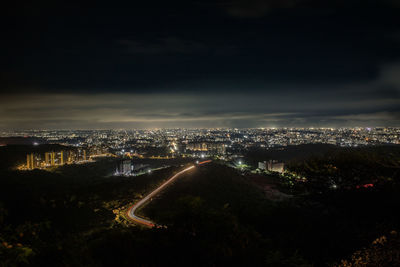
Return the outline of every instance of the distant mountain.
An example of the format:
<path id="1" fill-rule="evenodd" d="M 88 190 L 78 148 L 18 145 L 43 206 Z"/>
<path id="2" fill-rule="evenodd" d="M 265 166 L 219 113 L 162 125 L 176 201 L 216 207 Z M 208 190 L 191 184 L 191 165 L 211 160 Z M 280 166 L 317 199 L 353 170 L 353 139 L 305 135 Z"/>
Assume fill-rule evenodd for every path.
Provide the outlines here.
<path id="1" fill-rule="evenodd" d="M 46 140 L 42 138 L 32 137 L 0 137 L 0 146 L 9 145 L 32 145 L 36 143 L 39 144 L 46 144 L 47 142 Z"/>

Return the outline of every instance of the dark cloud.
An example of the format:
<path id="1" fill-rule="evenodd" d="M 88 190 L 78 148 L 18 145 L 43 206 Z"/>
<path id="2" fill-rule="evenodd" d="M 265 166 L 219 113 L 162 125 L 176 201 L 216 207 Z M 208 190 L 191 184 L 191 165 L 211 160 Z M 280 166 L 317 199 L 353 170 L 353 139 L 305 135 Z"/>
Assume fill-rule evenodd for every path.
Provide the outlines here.
<path id="1" fill-rule="evenodd" d="M 194 2 L 144 2 L 125 5 L 75 3 L 52 1 L 27 2 L 6 11 L 2 18 L 7 26 L 2 33 L 0 75 L 0 127 L 102 128 L 113 127 L 244 127 L 320 125 L 399 125 L 400 88 L 399 11 L 396 1 L 385 1 L 243 0 L 217 1 L 202 0 Z"/>
<path id="2" fill-rule="evenodd" d="M 238 18 L 261 18 L 274 11 L 282 9 L 295 8 L 301 13 L 306 14 L 315 13 L 315 9 L 320 13 L 324 14 L 324 13 L 328 14 L 338 9 L 347 8 L 355 8 L 359 9 L 368 8 L 396 8 L 400 7 L 400 2 L 396 0 L 368 1 L 346 0 L 328 0 L 324 1 L 314 0 L 233 0 L 229 1 L 219 1 L 213 2 L 213 5 L 218 6 L 227 12 L 230 16 Z"/>
<path id="3" fill-rule="evenodd" d="M 185 54 L 198 53 L 207 48 L 202 44 L 197 42 L 186 40 L 181 39 L 174 37 L 164 37 L 166 38 L 161 38 L 148 42 L 132 40 L 119 40 L 118 43 L 122 45 L 124 50 L 125 48 L 128 53 L 132 54 L 147 55 L 153 55 L 176 54 Z"/>
<path id="4" fill-rule="evenodd" d="M 383 83 L 383 84 L 391 86 L 396 89 L 400 92 L 400 62 L 395 64 L 386 65 L 381 68 L 381 76 L 379 82 Z"/>
<path id="5" fill-rule="evenodd" d="M 225 3 L 224 7 L 229 15 L 234 17 L 245 18 L 259 18 L 264 16 L 270 11 L 275 8 L 288 8 L 295 7 L 302 0 L 233 0 L 233 1 Z"/>

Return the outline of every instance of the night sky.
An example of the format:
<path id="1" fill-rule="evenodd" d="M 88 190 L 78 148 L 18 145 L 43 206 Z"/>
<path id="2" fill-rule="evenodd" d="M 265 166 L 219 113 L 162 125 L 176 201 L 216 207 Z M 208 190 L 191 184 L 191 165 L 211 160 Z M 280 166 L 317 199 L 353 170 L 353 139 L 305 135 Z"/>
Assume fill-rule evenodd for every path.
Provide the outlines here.
<path id="1" fill-rule="evenodd" d="M 132 1 L 128 6 L 115 1 L 84 3 L 68 1 L 15 1 L 14 6 L 3 6 L 1 13 L 2 30 L 0 48 L 0 128 L 5 129 L 78 129 L 186 127 L 349 127 L 400 126 L 400 0 L 357 1 L 255 0 L 241 0 L 221 1 L 199 0 L 195 1 Z"/>

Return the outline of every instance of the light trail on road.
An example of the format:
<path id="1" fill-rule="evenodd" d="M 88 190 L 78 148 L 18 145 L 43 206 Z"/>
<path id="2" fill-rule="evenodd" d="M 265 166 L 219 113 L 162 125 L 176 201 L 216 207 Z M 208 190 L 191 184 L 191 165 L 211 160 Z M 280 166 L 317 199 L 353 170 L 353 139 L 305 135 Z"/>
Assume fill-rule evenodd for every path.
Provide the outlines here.
<path id="1" fill-rule="evenodd" d="M 201 165 L 204 164 L 212 162 L 210 161 L 212 160 L 208 160 L 200 162 L 196 165 Z"/>
<path id="2" fill-rule="evenodd" d="M 142 218 L 135 214 L 136 211 L 149 200 L 157 194 L 169 184 L 179 177 L 182 174 L 196 167 L 193 165 L 179 172 L 174 175 L 160 186 L 153 191 L 145 197 L 128 209 L 127 214 L 128 218 L 129 218 L 135 222 L 140 224 L 151 228 L 157 225 L 153 222 L 149 220 Z"/>

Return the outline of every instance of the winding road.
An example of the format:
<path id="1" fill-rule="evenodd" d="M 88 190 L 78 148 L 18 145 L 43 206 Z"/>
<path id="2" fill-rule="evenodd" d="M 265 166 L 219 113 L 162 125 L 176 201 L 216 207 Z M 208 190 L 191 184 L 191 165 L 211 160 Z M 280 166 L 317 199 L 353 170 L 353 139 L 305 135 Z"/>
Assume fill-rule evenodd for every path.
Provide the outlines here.
<path id="1" fill-rule="evenodd" d="M 127 214 L 128 218 L 137 223 L 151 228 L 156 226 L 156 224 L 155 223 L 151 221 L 141 217 L 136 214 L 136 211 L 148 201 L 176 179 L 181 175 L 185 173 L 194 168 L 195 168 L 195 165 L 191 165 L 193 166 L 188 167 L 177 173 L 170 178 L 153 191 L 149 194 L 136 203 L 128 209 Z M 211 160 L 207 160 L 196 164 L 199 165 L 205 164 L 211 162 Z"/>

